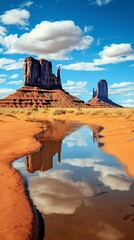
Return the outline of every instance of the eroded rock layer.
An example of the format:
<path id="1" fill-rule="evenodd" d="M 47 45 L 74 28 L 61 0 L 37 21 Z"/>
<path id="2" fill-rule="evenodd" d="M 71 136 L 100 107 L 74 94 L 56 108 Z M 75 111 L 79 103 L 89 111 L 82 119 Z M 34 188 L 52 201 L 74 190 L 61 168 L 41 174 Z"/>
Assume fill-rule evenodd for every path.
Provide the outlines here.
<path id="1" fill-rule="evenodd" d="M 86 103 L 83 101 L 65 91 L 66 90 L 58 89 L 50 90 L 44 89 L 37 87 L 23 86 L 14 93 L 5 98 L 0 100 L 0 107 L 15 107 L 20 108 L 20 107 L 24 108 L 28 107 L 53 107 L 57 108 L 62 107 L 71 107 L 69 108 L 78 107 L 87 107 Z"/>

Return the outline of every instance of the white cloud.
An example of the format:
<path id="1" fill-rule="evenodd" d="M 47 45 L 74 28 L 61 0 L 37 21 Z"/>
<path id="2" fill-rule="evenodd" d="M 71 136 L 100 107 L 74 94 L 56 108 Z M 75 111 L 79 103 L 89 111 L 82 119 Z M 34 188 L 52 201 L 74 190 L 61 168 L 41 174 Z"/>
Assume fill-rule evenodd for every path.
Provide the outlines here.
<path id="1" fill-rule="evenodd" d="M 133 50 L 130 44 L 128 43 L 123 43 L 119 44 L 111 44 L 110 48 L 109 46 L 106 46 L 102 49 L 104 50 L 99 53 L 99 54 L 101 57 L 102 58 L 107 57 L 111 58 L 115 57 L 126 56 L 132 53 L 133 51 Z"/>
<path id="2" fill-rule="evenodd" d="M 122 105 L 125 107 L 134 107 L 134 99 L 127 99 L 122 101 Z M 134 94 L 133 95 L 134 97 Z"/>
<path id="3" fill-rule="evenodd" d="M 83 81 L 76 82 L 68 80 L 67 83 L 64 83 L 62 84 L 64 89 L 70 93 L 71 94 L 77 96 L 84 94 L 88 94 L 87 85 L 88 83 L 85 81 L 81 82 Z"/>
<path id="4" fill-rule="evenodd" d="M 131 46 L 131 44 L 127 43 L 122 43 L 118 44 L 112 44 L 109 46 L 105 46 L 102 51 L 97 54 L 101 57 L 92 61 L 94 62 L 80 62 L 72 64 L 66 65 L 61 65 L 62 68 L 69 70 L 75 70 L 94 71 L 101 71 L 106 69 L 98 66 L 101 66 L 111 64 L 117 64 L 123 62 L 129 61 L 133 61 L 134 59 L 134 52 Z"/>
<path id="5" fill-rule="evenodd" d="M 94 29 L 92 25 L 88 26 L 85 26 L 84 29 L 84 33 L 86 33 L 93 30 Z"/>
<path id="6" fill-rule="evenodd" d="M 101 41 L 100 37 L 99 39 L 98 37 L 96 45 L 99 46 Z"/>
<path id="7" fill-rule="evenodd" d="M 8 76 L 5 74 L 0 74 L 0 78 L 4 78 Z"/>
<path id="8" fill-rule="evenodd" d="M 0 22 L 1 22 L 5 25 L 17 25 L 23 27 L 28 26 L 29 24 L 28 20 L 30 16 L 30 15 L 29 11 L 28 11 L 24 9 L 12 9 L 10 10 L 9 10 L 3 13 L 5 14 L 1 15 L 0 16 Z"/>
<path id="9" fill-rule="evenodd" d="M 101 163 L 105 162 L 104 161 L 103 159 L 87 158 L 83 159 L 77 158 L 73 158 L 71 159 L 63 159 L 62 162 L 66 164 L 83 168 L 88 167 L 92 167 L 95 172 L 99 172 L 100 174 L 98 177 L 99 181 L 100 181 L 107 187 L 108 187 L 113 190 L 126 191 L 128 191 L 129 190 L 132 183 L 128 178 L 127 180 L 127 176 L 124 170 L 116 167 L 107 166 Z"/>
<path id="10" fill-rule="evenodd" d="M 128 82 L 130 81 L 127 82 L 115 83 L 111 85 L 110 84 L 110 88 L 124 88 L 125 86 L 125 88 L 129 86 L 134 86 L 134 82 Z"/>
<path id="11" fill-rule="evenodd" d="M 68 164 L 74 166 L 80 167 L 82 168 L 89 167 L 93 167 L 96 163 L 100 163 L 104 161 L 102 159 L 88 158 L 81 158 L 83 159 L 79 158 L 73 158 L 71 159 L 63 159 L 62 161 L 63 163 Z"/>
<path id="12" fill-rule="evenodd" d="M 40 211 L 46 214 L 50 214 L 54 213 L 59 214 L 74 214 L 77 208 L 82 204 L 86 205 L 86 206 L 91 204 L 87 198 L 93 195 L 93 191 L 91 187 L 86 182 L 80 181 L 76 181 L 76 182 L 70 179 L 70 176 L 72 172 L 68 170 L 56 170 L 54 171 L 50 171 L 40 174 L 41 176 L 42 177 L 30 178 L 29 184 L 30 194 L 35 203 Z"/>
<path id="13" fill-rule="evenodd" d="M 99 238 L 97 239 L 104 240 L 119 240 L 124 239 L 125 235 L 122 231 L 120 231 L 112 226 L 108 224 L 101 222 L 97 227 L 97 231 L 96 229 L 95 235 Z"/>
<path id="14" fill-rule="evenodd" d="M 29 7 L 34 3 L 32 1 L 28 1 L 26 2 L 21 4 L 20 7 L 23 8 Z"/>
<path id="15" fill-rule="evenodd" d="M 19 81 L 10 81 L 5 84 L 16 85 L 22 85 L 23 83 L 23 81 L 21 80 L 17 80 Z"/>
<path id="16" fill-rule="evenodd" d="M 7 96 L 15 91 L 14 89 L 6 88 L 0 88 L 0 98 L 3 98 Z"/>
<path id="17" fill-rule="evenodd" d="M 82 127 L 72 133 L 63 140 L 63 143 L 67 145 L 69 149 L 70 148 L 76 146 L 83 147 L 87 146 L 88 139 L 91 132 L 89 128 L 89 131 L 87 131 L 87 127 Z M 83 136 L 81 139 L 81 135 Z"/>
<path id="18" fill-rule="evenodd" d="M 7 80 L 4 78 L 0 78 L 0 84 L 5 82 Z"/>
<path id="19" fill-rule="evenodd" d="M 78 62 L 80 63 L 76 63 L 67 65 L 62 65 L 61 63 L 61 68 L 68 70 L 71 70 L 82 71 L 80 70 L 85 71 L 102 71 L 106 69 L 104 68 L 102 68 L 94 66 L 94 64 L 89 62 Z"/>
<path id="20" fill-rule="evenodd" d="M 109 86 L 109 95 L 120 95 L 120 94 L 127 97 L 133 97 L 134 95 L 134 82 L 133 82 L 127 81 L 129 82 L 125 82 L 115 83 Z M 131 106 L 132 108 L 133 104 L 133 103 L 124 102 L 124 104 L 122 101 L 123 105 L 124 106 L 128 107 Z"/>
<path id="21" fill-rule="evenodd" d="M 5 27 L 1 26 L 0 27 L 0 34 L 1 36 L 5 36 L 7 33 L 7 29 Z"/>
<path id="22" fill-rule="evenodd" d="M 16 60 L 5 58 L 1 58 L 0 61 L 0 69 L 3 69 L 8 71 L 9 70 L 15 70 L 23 68 L 24 61 L 25 60 L 21 58 L 17 60 Z"/>
<path id="23" fill-rule="evenodd" d="M 128 100 L 123 100 L 122 103 L 134 103 L 134 99 L 126 99 Z"/>
<path id="24" fill-rule="evenodd" d="M 130 187 L 132 183 L 128 180 L 123 177 L 119 176 L 111 175 L 113 174 L 109 174 L 105 176 L 101 175 L 98 179 L 106 186 L 111 188 L 110 189 L 114 190 L 125 191 L 129 191 L 130 189 Z"/>
<path id="25" fill-rule="evenodd" d="M 92 5 L 96 5 L 101 6 L 106 5 L 112 2 L 114 0 L 88 0 L 88 2 Z"/>
<path id="26" fill-rule="evenodd" d="M 69 53 L 74 50 L 82 50 L 86 49 L 91 45 L 93 41 L 93 37 L 92 37 L 88 35 L 84 35 L 84 32 L 72 21 L 66 20 L 68 21 L 56 21 L 54 22 L 44 21 L 39 24 L 36 25 L 31 31 L 31 32 L 23 34 L 19 38 L 17 34 L 7 36 L 1 40 L 1 44 L 5 47 L 7 51 L 6 53 L 22 53 L 31 54 L 42 58 L 51 59 L 68 59 L 69 57 Z"/>
<path id="27" fill-rule="evenodd" d="M 10 76 L 9 79 L 12 78 L 10 79 L 14 79 L 18 77 L 20 75 L 16 74 L 14 74 Z"/>

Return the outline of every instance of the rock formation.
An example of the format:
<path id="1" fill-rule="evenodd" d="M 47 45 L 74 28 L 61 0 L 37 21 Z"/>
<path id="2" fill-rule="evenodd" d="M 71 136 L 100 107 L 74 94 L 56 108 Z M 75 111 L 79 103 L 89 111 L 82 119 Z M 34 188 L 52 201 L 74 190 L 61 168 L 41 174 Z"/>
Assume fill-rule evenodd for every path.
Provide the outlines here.
<path id="1" fill-rule="evenodd" d="M 121 107 L 121 106 L 111 101 L 108 97 L 108 85 L 106 80 L 100 80 L 98 83 L 96 92 L 93 87 L 93 98 L 87 102 L 87 106 L 88 105 L 91 107 L 97 108 L 114 107 Z"/>
<path id="2" fill-rule="evenodd" d="M 71 95 L 63 89 L 62 89 L 60 73 L 60 67 L 58 67 L 57 72 L 57 76 L 55 76 L 52 72 L 52 63 L 48 61 L 43 59 L 39 60 L 37 60 L 31 57 L 29 57 L 25 59 L 24 64 L 24 86 L 19 89 L 14 93 L 5 98 L 0 100 L 0 107 L 16 107 L 20 108 L 20 107 L 24 108 L 29 107 L 57 107 L 55 108 L 62 107 L 71 107 L 69 108 L 78 107 L 87 107 L 86 103 L 85 103 L 79 99 L 72 95 Z"/>
<path id="3" fill-rule="evenodd" d="M 52 63 L 48 61 L 43 59 L 37 60 L 31 57 L 29 57 L 25 59 L 24 64 L 24 85 L 27 86 L 37 86 L 41 88 L 50 89 L 62 89 L 60 74 L 60 67 L 58 67 L 57 76 L 57 78 L 52 72 Z"/>
<path id="4" fill-rule="evenodd" d="M 108 85 L 106 81 L 107 80 L 100 80 L 98 83 L 97 89 L 95 92 L 93 87 L 93 98 L 96 97 L 102 100 L 107 100 L 108 98 Z"/>

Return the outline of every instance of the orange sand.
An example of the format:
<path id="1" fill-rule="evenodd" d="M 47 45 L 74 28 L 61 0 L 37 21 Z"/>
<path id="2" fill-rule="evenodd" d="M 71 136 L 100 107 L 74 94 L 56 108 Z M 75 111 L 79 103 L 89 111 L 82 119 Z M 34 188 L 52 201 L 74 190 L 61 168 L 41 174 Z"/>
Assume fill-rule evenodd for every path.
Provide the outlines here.
<path id="1" fill-rule="evenodd" d="M 0 163 L 0 189 L 1 193 L 0 218 L 1 222 L 0 227 L 0 240 L 10 239 L 12 240 L 37 239 L 37 227 L 38 227 L 34 213 L 31 207 L 27 197 L 25 193 L 24 182 L 22 178 L 9 164 L 14 160 L 39 148 L 40 144 L 32 137 L 37 134 L 42 130 L 40 124 L 17 120 L 14 118 L 5 117 L 1 115 L 0 118 L 0 127 L 1 131 L 0 138 L 1 160 Z M 134 154 L 134 123 L 133 119 L 126 120 L 125 118 L 121 117 L 102 117 L 102 118 L 95 116 L 83 115 L 75 116 L 71 114 L 65 114 L 67 115 L 54 116 L 55 118 L 60 119 L 78 121 L 82 122 L 86 124 L 96 124 L 104 127 L 102 133 L 105 137 L 102 139 L 105 144 L 105 151 L 115 156 L 126 166 L 128 174 L 134 178 L 134 162 L 133 158 Z M 34 114 L 34 119 L 42 119 L 43 121 L 44 115 L 39 114 L 36 118 Z"/>
<path id="2" fill-rule="evenodd" d="M 14 168 L 9 165 L 12 161 L 21 157 L 25 154 L 34 151 L 40 147 L 40 145 L 33 137 L 37 134 L 42 130 L 37 123 L 31 123 L 23 121 L 18 121 L 12 118 L 8 118 L 0 117 L 0 148 L 1 152 L 0 167 L 0 203 L 0 239 L 3 240 L 8 239 L 12 240 L 16 240 L 37 239 L 37 226 L 38 228 L 37 220 L 28 200 L 28 198 L 25 193 L 24 183 L 23 179 Z"/>

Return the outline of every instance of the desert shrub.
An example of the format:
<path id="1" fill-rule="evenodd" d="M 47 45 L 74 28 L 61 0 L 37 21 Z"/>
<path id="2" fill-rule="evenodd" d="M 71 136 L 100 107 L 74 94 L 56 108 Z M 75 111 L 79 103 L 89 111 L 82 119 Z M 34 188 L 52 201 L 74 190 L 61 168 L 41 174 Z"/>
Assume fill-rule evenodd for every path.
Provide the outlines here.
<path id="1" fill-rule="evenodd" d="M 32 106 L 31 110 L 37 112 L 38 110 L 39 109 L 35 106 Z"/>
<path id="2" fill-rule="evenodd" d="M 49 109 L 47 108 L 42 108 L 38 111 L 41 113 L 48 113 Z"/>
<path id="3" fill-rule="evenodd" d="M 74 113 L 74 110 L 67 110 L 66 113 Z"/>
<path id="4" fill-rule="evenodd" d="M 116 110 L 115 113 L 116 115 L 121 116 L 123 114 L 122 110 Z"/>
<path id="5" fill-rule="evenodd" d="M 26 114 L 27 116 L 28 114 L 28 116 L 32 114 L 32 112 L 31 111 L 27 111 Z"/>
<path id="6" fill-rule="evenodd" d="M 80 109 L 81 110 L 76 110 L 75 115 L 81 115 L 85 113 Z"/>
<path id="7" fill-rule="evenodd" d="M 52 114 L 55 115 L 61 115 L 66 113 L 66 111 L 62 109 L 55 109 Z"/>

